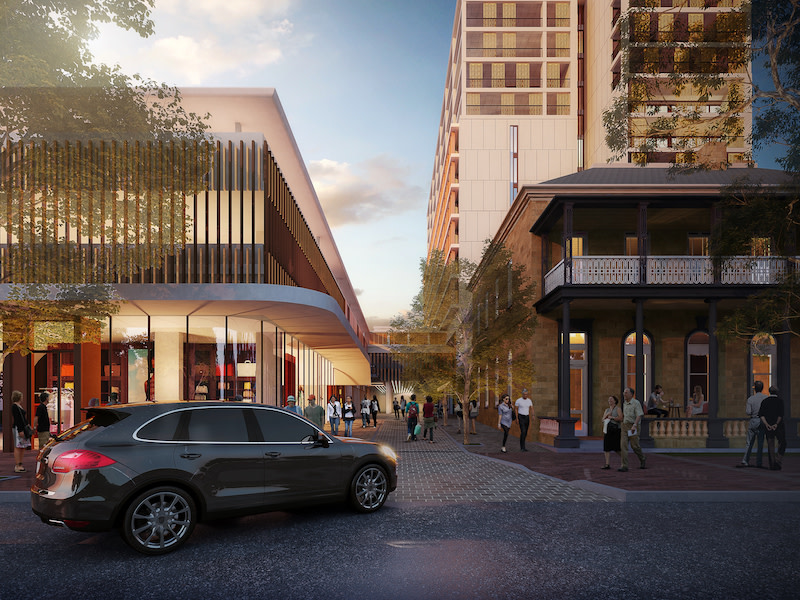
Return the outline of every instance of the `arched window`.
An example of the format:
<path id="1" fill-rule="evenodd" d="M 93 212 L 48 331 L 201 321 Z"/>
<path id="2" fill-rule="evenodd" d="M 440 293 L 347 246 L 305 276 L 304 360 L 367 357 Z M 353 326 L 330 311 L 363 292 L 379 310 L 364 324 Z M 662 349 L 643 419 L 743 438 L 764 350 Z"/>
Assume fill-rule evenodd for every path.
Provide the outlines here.
<path id="1" fill-rule="evenodd" d="M 695 331 L 688 336 L 686 344 L 687 370 L 687 379 L 686 398 L 691 398 L 696 385 L 700 387 L 705 398 L 708 399 L 708 377 L 709 355 L 709 336 L 707 332 L 703 331 Z"/>
<path id="2" fill-rule="evenodd" d="M 651 339 L 648 334 L 643 334 L 644 374 L 644 389 L 638 390 L 636 384 L 636 332 L 632 332 L 625 337 L 623 350 L 624 358 L 623 362 L 624 376 L 624 387 L 630 387 L 636 391 L 637 398 L 642 402 L 646 401 L 647 395 L 646 391 L 652 389 L 652 348 Z"/>
<path id="3" fill-rule="evenodd" d="M 774 337 L 766 333 L 759 333 L 752 338 L 750 346 L 751 380 L 749 383 L 748 388 L 752 387 L 753 383 L 758 380 L 762 381 L 765 392 L 775 382 L 777 373 L 776 369 L 777 365 L 777 345 Z"/>

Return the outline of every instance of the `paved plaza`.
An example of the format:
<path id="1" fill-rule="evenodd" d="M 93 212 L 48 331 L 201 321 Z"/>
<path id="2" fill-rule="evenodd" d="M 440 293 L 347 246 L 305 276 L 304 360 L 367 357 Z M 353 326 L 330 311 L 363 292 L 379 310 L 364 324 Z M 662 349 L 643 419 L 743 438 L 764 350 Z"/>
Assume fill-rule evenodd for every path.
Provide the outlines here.
<path id="1" fill-rule="evenodd" d="M 435 429 L 433 445 L 420 437 L 417 442 L 407 442 L 407 429 L 405 421 L 386 417 L 368 439 L 391 446 L 398 452 L 398 479 L 401 485 L 389 499 L 393 502 L 505 502 L 528 501 L 565 501 L 569 502 L 610 501 L 609 497 L 586 491 L 549 476 L 538 474 L 518 465 L 494 460 L 465 451 L 456 436 L 452 437 L 441 428 Z M 361 433 L 354 429 L 354 434 L 367 437 L 368 428 Z"/>

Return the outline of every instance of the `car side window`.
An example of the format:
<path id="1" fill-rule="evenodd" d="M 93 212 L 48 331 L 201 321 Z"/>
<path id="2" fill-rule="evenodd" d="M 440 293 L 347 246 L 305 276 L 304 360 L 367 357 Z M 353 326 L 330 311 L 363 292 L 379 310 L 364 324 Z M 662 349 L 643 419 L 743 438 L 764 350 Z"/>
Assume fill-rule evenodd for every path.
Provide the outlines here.
<path id="1" fill-rule="evenodd" d="M 173 441 L 179 438 L 176 435 L 182 412 L 173 412 L 157 418 L 146 425 L 139 431 L 137 435 L 140 439 L 156 441 Z"/>
<path id="2" fill-rule="evenodd" d="M 299 418 L 292 416 L 286 412 L 278 410 L 261 409 L 254 411 L 265 442 L 309 442 L 317 430 L 310 424 Z"/>
<path id="3" fill-rule="evenodd" d="M 184 429 L 185 435 L 180 438 L 194 442 L 248 442 L 249 438 L 245 421 L 244 409 L 232 408 L 209 408 L 185 411 L 189 414 L 188 423 Z"/>

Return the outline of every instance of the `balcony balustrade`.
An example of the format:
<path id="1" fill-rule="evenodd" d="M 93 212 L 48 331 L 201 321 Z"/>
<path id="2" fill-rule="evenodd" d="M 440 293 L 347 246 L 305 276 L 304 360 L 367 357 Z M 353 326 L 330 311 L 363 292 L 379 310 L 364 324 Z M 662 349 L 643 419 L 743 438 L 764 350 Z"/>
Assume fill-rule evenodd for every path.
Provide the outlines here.
<path id="1" fill-rule="evenodd" d="M 775 285 L 787 274 L 789 267 L 787 259 L 780 257 L 731 257 L 720 270 L 718 281 L 715 281 L 712 262 L 709 257 L 678 256 L 650 256 L 643 259 L 637 256 L 581 256 L 572 258 L 571 268 L 561 261 L 545 275 L 544 290 L 546 295 L 564 285 L 709 285 L 715 283 L 725 285 Z M 643 262 L 645 266 L 643 282 L 640 266 Z"/>

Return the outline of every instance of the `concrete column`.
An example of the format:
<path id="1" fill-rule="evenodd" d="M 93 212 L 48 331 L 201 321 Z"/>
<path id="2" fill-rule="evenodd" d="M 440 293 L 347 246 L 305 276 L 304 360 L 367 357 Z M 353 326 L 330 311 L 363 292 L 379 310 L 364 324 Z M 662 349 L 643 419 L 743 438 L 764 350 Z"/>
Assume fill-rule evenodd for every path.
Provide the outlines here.
<path id="1" fill-rule="evenodd" d="M 709 338 L 709 357 L 708 410 L 709 434 L 705 444 L 708 448 L 728 448 L 730 444 L 729 439 L 724 436 L 723 420 L 717 419 L 719 403 L 719 347 L 716 334 L 717 318 L 717 299 L 708 300 L 709 308 L 709 320 L 708 324 Z"/>
<path id="2" fill-rule="evenodd" d="M 185 333 L 173 331 L 154 331 L 153 336 L 155 351 L 155 391 L 150 393 L 156 401 L 170 401 L 187 399 L 184 388 L 183 368 L 184 350 L 183 352 Z"/>
<path id="3" fill-rule="evenodd" d="M 574 429 L 575 419 L 571 418 L 570 409 L 570 341 L 569 336 L 571 328 L 570 319 L 570 299 L 565 299 L 562 304 L 562 333 L 560 386 L 558 408 L 558 421 L 559 433 L 554 439 L 554 446 L 575 448 L 580 447 L 580 440 L 575 436 Z"/>

